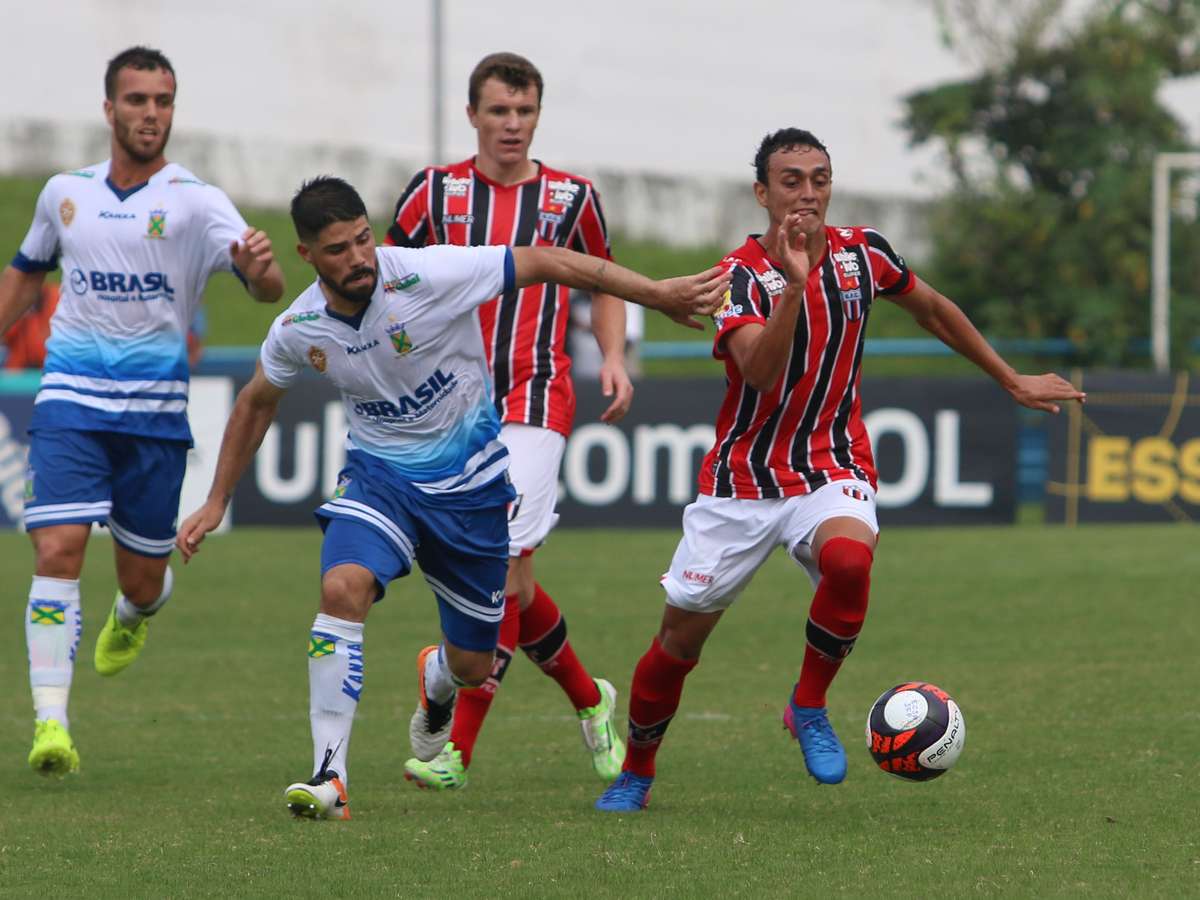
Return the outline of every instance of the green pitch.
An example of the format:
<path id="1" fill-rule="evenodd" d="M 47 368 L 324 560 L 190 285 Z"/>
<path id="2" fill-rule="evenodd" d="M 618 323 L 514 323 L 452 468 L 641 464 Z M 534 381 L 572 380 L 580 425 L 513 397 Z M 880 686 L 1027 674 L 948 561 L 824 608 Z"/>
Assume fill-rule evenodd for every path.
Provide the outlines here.
<path id="1" fill-rule="evenodd" d="M 590 771 L 571 711 L 556 686 L 521 657 L 515 661 L 481 739 L 467 790 L 446 796 L 418 792 L 401 779 L 414 687 L 413 657 L 435 634 L 434 602 L 418 577 L 394 585 L 366 629 L 366 686 L 351 749 L 351 823 L 294 822 L 283 810 L 282 789 L 310 773 L 305 642 L 317 599 L 317 529 L 245 530 L 210 541 L 194 564 L 178 570 L 176 597 L 153 625 L 144 655 L 119 678 L 103 681 L 90 668 L 91 649 L 114 590 L 107 538 L 95 538 L 84 581 L 85 629 L 75 681 L 72 732 L 82 756 L 82 773 L 63 782 L 44 781 L 24 768 L 32 728 L 19 611 L 25 603 L 29 551 L 24 535 L 0 534 L 8 624 L 2 633 L 0 731 L 0 893 L 22 896 L 585 896 L 1184 896 L 1200 892 L 1200 830 L 1196 828 L 1200 689 L 1197 532 L 1190 527 L 888 530 L 878 553 L 868 627 L 831 694 L 831 717 L 850 752 L 850 774 L 840 787 L 818 787 L 804 775 L 799 749 L 785 738 L 778 719 L 801 656 L 808 587 L 801 573 L 777 554 L 725 620 L 688 685 L 662 754 L 650 810 L 638 816 L 601 815 L 590 808 L 601 787 Z M 581 659 L 617 684 L 623 710 L 633 667 L 657 625 L 661 601 L 657 580 L 677 539 L 673 532 L 560 531 L 538 557 L 542 581 L 565 609 Z M 863 718 L 879 691 L 913 677 L 937 682 L 960 702 L 969 728 L 958 768 L 932 784 L 905 784 L 874 769 L 862 743 Z"/>

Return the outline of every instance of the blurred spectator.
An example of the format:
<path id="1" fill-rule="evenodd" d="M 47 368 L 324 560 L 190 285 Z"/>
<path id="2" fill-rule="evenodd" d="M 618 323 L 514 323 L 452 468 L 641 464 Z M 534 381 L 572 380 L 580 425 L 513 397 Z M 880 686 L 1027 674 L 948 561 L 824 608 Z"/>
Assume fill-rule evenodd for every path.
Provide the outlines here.
<path id="1" fill-rule="evenodd" d="M 598 379 L 603 357 L 591 329 L 591 293 L 573 290 L 570 295 L 570 316 L 568 324 L 567 351 L 572 361 L 572 373 L 575 377 Z M 644 308 L 638 305 L 626 302 L 626 369 L 631 379 L 641 376 L 639 347 L 644 334 Z"/>
<path id="2" fill-rule="evenodd" d="M 41 369 L 45 359 L 45 343 L 50 334 L 50 321 L 59 300 L 59 285 L 55 283 L 44 283 L 38 301 L 4 334 L 4 345 L 7 351 L 4 363 L 5 369 Z"/>

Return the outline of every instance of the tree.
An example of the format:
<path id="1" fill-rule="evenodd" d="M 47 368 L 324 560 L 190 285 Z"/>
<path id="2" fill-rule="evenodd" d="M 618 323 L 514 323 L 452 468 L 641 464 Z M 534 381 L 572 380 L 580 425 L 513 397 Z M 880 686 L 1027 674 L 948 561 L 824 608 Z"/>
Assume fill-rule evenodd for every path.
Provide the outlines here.
<path id="1" fill-rule="evenodd" d="M 972 46 L 985 63 L 980 76 L 907 96 L 906 124 L 914 144 L 939 143 L 946 153 L 954 187 L 935 209 L 932 275 L 992 334 L 1024 337 L 1069 336 L 1079 345 L 1081 362 L 1128 363 L 1144 351 L 1149 322 L 1152 166 L 1157 152 L 1189 149 L 1185 129 L 1157 99 L 1160 87 L 1167 78 L 1200 72 L 1200 0 L 1115 0 L 1099 3 L 1071 22 L 1061 0 L 1037 0 L 1001 5 L 1008 18 L 991 17 L 980 0 L 939 0 L 945 35 L 960 48 Z M 1200 227 L 1194 216 L 1173 228 L 1173 333 L 1177 342 L 1197 334 L 1200 317 Z"/>

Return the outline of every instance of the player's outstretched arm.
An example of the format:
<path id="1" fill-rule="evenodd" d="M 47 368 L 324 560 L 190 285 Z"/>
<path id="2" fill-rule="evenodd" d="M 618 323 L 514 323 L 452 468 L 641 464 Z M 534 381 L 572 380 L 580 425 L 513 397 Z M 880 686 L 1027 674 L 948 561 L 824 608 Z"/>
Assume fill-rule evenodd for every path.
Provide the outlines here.
<path id="1" fill-rule="evenodd" d="M 561 248 L 516 247 L 513 252 L 517 288 L 548 281 L 579 289 L 611 294 L 662 312 L 677 323 L 696 328 L 704 328 L 702 324 L 691 319 L 692 315 L 709 316 L 717 309 L 729 284 L 730 277 L 725 267 L 717 266 L 698 274 L 656 281 L 612 262 Z"/>
<path id="2" fill-rule="evenodd" d="M 43 271 L 25 272 L 8 265 L 0 275 L 0 337 L 2 337 L 15 322 L 36 303 L 40 295 L 41 288 L 47 273 Z"/>
<path id="3" fill-rule="evenodd" d="M 212 486 L 207 499 L 202 507 L 186 519 L 178 531 L 176 543 L 186 563 L 196 553 L 205 536 L 220 524 L 238 481 L 256 452 L 276 413 L 278 402 L 284 391 L 270 383 L 265 377 L 260 363 L 251 380 L 239 393 L 224 433 Z"/>
<path id="4" fill-rule="evenodd" d="M 251 227 L 246 230 L 239 241 L 232 242 L 230 252 L 234 264 L 246 279 L 248 292 L 256 301 L 272 303 L 280 299 L 285 291 L 284 277 L 281 269 L 274 257 L 271 242 L 265 232 Z"/>
<path id="5" fill-rule="evenodd" d="M 896 298 L 897 303 L 912 315 L 919 325 L 993 377 L 1020 405 L 1057 414 L 1060 408 L 1055 401 L 1073 400 L 1083 402 L 1087 395 L 1056 374 L 1024 375 L 1016 372 L 991 346 L 957 305 L 915 275 L 915 287 L 909 292 Z"/>

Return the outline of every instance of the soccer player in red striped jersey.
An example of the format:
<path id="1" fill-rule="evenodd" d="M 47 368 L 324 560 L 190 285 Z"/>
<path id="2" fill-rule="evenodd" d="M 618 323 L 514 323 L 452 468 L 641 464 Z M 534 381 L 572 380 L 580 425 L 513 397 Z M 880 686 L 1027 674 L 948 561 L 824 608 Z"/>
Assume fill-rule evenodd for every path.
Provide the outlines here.
<path id="1" fill-rule="evenodd" d="M 500 634 L 495 671 L 484 687 L 461 692 L 454 714 L 450 742 L 434 761 L 410 760 L 405 771 L 418 785 L 441 789 L 462 787 L 482 723 L 517 646 L 559 683 L 577 711 L 595 772 L 608 782 L 618 774 L 625 750 L 611 722 L 616 693 L 609 682 L 591 677 L 570 646 L 562 613 L 534 576 L 533 554 L 557 521 L 555 510 L 559 464 L 574 420 L 575 399 L 565 347 L 570 293 L 563 285 L 541 284 L 506 292 L 480 308 L 480 321 L 505 443 L 511 454 L 510 474 L 519 498 L 510 507 L 510 562 L 506 587 L 506 614 Z M 534 65 L 517 54 L 495 53 L 483 58 L 470 75 L 467 114 L 479 137 L 477 155 L 458 164 L 428 167 L 416 175 L 401 196 L 385 242 L 402 246 L 507 244 L 513 246 L 562 246 L 603 259 L 612 258 L 598 194 L 588 180 L 530 158 L 529 149 L 541 110 L 543 79 Z M 625 317 L 623 300 L 597 292 L 592 298 L 592 323 L 604 360 L 600 378 L 603 394 L 613 398 L 601 420 L 615 423 L 628 409 L 633 393 L 624 363 Z"/>
<path id="2" fill-rule="evenodd" d="M 800 744 L 807 770 L 818 783 L 839 784 L 846 774 L 846 755 L 827 718 L 826 691 L 863 627 L 878 529 L 875 510 L 876 476 L 869 439 L 861 419 L 859 385 L 865 326 L 872 303 L 882 298 L 899 304 L 922 326 L 999 382 L 1017 403 L 1058 413 L 1057 400 L 1083 400 L 1085 396 L 1055 374 L 1028 376 L 1016 373 L 990 346 L 954 303 L 913 274 L 883 236 L 871 228 L 826 226 L 825 217 L 831 193 L 832 167 L 828 151 L 812 133 L 791 127 L 766 136 L 756 155 L 756 198 L 768 215 L 768 228 L 726 257 L 733 279 L 723 307 L 717 311 L 714 357 L 723 360 L 729 386 L 718 416 L 715 444 L 701 466 L 698 499 L 683 512 L 683 537 L 663 581 L 667 601 L 661 627 L 634 671 L 629 714 L 628 750 L 622 773 L 595 804 L 600 810 L 633 811 L 645 808 L 654 776 L 656 753 L 680 702 L 683 685 L 713 628 L 777 545 L 783 547 L 814 583 L 800 675 L 784 709 L 784 724 Z"/>

